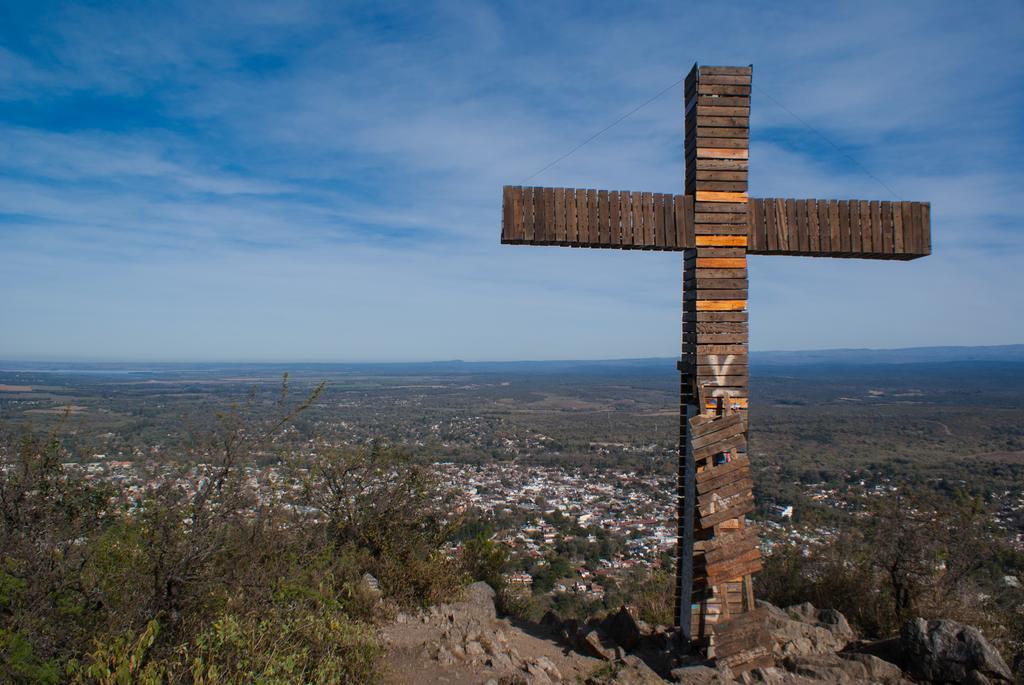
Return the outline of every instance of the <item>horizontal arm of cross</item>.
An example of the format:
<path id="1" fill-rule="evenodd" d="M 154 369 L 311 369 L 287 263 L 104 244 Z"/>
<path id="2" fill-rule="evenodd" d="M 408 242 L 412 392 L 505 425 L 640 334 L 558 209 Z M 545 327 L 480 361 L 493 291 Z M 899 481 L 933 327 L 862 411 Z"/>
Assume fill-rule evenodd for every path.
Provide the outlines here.
<path id="1" fill-rule="evenodd" d="M 907 260 L 927 255 L 931 253 L 930 203 L 881 201 L 750 198 L 738 194 L 735 202 L 704 203 L 702 196 L 563 188 L 504 187 L 502 243 L 624 249 L 679 251 L 699 246 L 711 236 L 695 236 L 694 216 L 711 206 L 725 224 L 746 224 L 746 236 L 738 235 L 750 254 L 763 254 Z"/>

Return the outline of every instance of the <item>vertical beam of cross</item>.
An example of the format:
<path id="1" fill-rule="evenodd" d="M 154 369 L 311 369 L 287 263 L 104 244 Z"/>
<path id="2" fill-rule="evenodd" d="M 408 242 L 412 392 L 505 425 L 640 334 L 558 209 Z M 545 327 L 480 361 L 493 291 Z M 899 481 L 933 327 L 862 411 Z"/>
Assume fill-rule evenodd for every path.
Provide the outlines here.
<path id="1" fill-rule="evenodd" d="M 749 124 L 751 67 L 695 67 L 685 79 L 685 193 L 694 197 L 694 247 L 683 251 L 683 279 L 679 494 L 680 502 L 676 616 L 684 638 L 707 647 L 713 626 L 752 609 L 751 575 L 726 571 L 727 578 L 700 552 L 710 545 L 742 546 L 748 557 L 757 555 L 756 538 L 749 536 L 744 515 L 753 502 L 736 479 L 724 487 L 697 492 L 697 477 L 713 482 L 719 470 L 732 469 L 746 457 L 746 414 L 749 398 L 747 285 Z M 738 412 L 731 431 L 718 430 L 695 440 L 693 422 L 699 416 L 713 411 Z M 733 440 L 734 447 L 708 442 L 715 435 Z"/>

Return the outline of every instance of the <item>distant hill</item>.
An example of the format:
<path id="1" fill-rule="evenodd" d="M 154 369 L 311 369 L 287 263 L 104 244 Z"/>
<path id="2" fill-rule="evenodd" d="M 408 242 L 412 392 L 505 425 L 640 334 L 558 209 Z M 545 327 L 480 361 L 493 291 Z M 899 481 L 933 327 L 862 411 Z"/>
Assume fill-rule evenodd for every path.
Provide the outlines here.
<path id="1" fill-rule="evenodd" d="M 142 376 L 157 374 L 172 377 L 181 373 L 230 374 L 253 374 L 279 373 L 282 368 L 294 373 L 322 374 L 326 373 L 380 375 L 483 374 L 495 373 L 574 374 L 664 373 L 666 369 L 674 367 L 675 358 L 651 358 L 598 360 L 489 361 L 469 362 L 458 360 L 426 362 L 360 363 L 311 363 L 305 362 L 243 363 L 217 362 L 149 363 L 26 361 L 0 361 L 0 372 L 28 372 Z M 998 346 L 942 346 L 887 349 L 848 349 L 751 352 L 751 366 L 762 367 L 909 364 L 934 364 L 980 362 L 1024 363 L 1024 345 L 1002 345 Z"/>
<path id="2" fill-rule="evenodd" d="M 752 352 L 751 364 L 762 365 L 848 364 L 852 365 L 869 364 L 914 364 L 983 361 L 990 362 L 1024 362 L 1024 345 L 1002 345 L 998 346 L 944 346 L 883 349 L 846 349 L 791 351 L 774 351 Z"/>

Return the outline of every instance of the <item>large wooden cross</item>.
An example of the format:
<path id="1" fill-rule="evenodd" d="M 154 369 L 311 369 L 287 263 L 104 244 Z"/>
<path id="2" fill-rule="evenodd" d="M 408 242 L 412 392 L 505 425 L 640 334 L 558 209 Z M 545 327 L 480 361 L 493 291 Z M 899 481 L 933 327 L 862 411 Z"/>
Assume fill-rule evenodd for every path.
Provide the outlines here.
<path id="1" fill-rule="evenodd" d="M 845 200 L 747 198 L 751 67 L 703 67 L 695 65 L 685 80 L 685 193 L 680 195 L 639 192 L 560 188 L 504 187 L 502 243 L 683 252 L 682 357 L 678 365 L 681 375 L 676 618 L 684 644 L 741 671 L 769 660 L 762 612 L 755 609 L 750 576 L 761 569 L 757 530 L 744 518 L 754 507 L 747 454 L 748 365 L 747 254 L 907 260 L 930 254 L 930 208 L 928 203 Z"/>

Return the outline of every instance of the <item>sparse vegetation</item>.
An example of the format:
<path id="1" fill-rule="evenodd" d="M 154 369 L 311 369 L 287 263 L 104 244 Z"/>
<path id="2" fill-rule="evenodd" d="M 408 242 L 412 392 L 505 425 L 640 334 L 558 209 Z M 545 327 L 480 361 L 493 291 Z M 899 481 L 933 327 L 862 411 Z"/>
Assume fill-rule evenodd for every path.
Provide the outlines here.
<path id="1" fill-rule="evenodd" d="M 428 473 L 397 450 L 380 444 L 368 450 L 320 451 L 311 462 L 297 456 L 284 429 L 317 395 L 289 405 L 286 384 L 271 420 L 249 420 L 244 405 L 218 416 L 218 430 L 195 443 L 208 466 L 192 488 L 156 488 L 133 508 L 124 508 L 110 486 L 71 476 L 62 467 L 68 453 L 54 433 L 42 438 L 27 432 L 5 435 L 4 454 L 9 457 L 0 473 L 0 681 L 16 683 L 284 683 L 371 682 L 375 677 L 380 649 L 371 623 L 389 605 L 420 604 L 446 598 L 457 591 L 464 577 L 439 548 L 452 528 L 444 498 Z M 282 484 L 279 498 L 255 500 L 236 466 L 252 455 L 270 451 L 289 456 L 291 482 Z M 362 579 L 367 572 L 379 575 L 384 604 Z"/>

